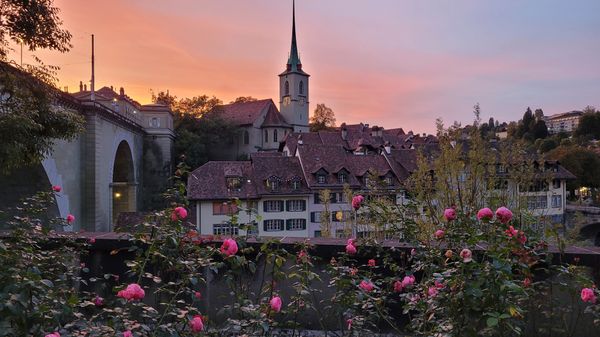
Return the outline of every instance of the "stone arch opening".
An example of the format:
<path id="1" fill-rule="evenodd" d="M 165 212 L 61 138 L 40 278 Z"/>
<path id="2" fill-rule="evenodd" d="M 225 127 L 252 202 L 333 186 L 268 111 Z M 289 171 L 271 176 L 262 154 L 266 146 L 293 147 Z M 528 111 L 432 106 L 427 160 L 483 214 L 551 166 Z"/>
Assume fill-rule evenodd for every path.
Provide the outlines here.
<path id="1" fill-rule="evenodd" d="M 131 148 L 127 142 L 123 140 L 119 144 L 115 156 L 111 185 L 112 213 L 111 220 L 114 225 L 117 221 L 119 214 L 127 212 L 137 212 L 137 184 L 135 180 L 135 170 Z"/>
<path id="2" fill-rule="evenodd" d="M 16 169 L 9 174 L 0 174 L 0 189 L 3 191 L 0 194 L 0 227 L 7 220 L 20 213 L 14 208 L 19 206 L 24 199 L 32 196 L 41 191 L 50 192 L 52 187 L 47 174 L 42 164 L 35 165 L 23 167 Z M 55 196 L 51 205 L 49 205 L 45 213 L 40 216 L 42 223 L 49 224 L 50 220 L 60 216 L 59 210 Z"/>

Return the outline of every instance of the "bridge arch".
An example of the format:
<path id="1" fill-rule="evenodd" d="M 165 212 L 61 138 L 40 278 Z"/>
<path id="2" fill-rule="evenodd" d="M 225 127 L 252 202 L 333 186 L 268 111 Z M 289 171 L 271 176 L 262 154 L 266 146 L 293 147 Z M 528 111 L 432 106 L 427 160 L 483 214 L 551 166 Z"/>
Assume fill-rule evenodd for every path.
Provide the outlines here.
<path id="1" fill-rule="evenodd" d="M 115 224 L 120 213 L 127 212 L 133 212 L 137 211 L 137 204 L 138 174 L 136 157 L 134 154 L 135 149 L 127 139 L 119 138 L 115 139 L 116 144 L 110 167 L 110 177 L 109 181 L 110 197 L 110 214 L 111 228 Z"/>
<path id="2" fill-rule="evenodd" d="M 583 238 L 593 241 L 594 245 L 596 246 L 600 246 L 600 222 L 595 223 L 587 224 L 580 229 L 580 236 Z"/>

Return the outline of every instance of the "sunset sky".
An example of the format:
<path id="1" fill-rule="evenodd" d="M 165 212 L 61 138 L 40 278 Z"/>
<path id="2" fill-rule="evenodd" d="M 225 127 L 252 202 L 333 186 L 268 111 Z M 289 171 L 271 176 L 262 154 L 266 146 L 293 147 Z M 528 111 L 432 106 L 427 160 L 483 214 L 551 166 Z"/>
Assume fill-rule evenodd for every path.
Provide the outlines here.
<path id="1" fill-rule="evenodd" d="M 325 103 L 335 111 L 338 122 L 356 123 L 363 122 L 419 132 L 433 132 L 435 117 L 442 117 L 447 124 L 457 120 L 466 123 L 472 121 L 472 107 L 477 101 L 481 104 L 483 120 L 493 116 L 502 121 L 518 120 L 527 107 L 542 108 L 547 115 L 600 104 L 600 0 L 527 0 L 468 1 L 446 0 L 298 0 L 296 6 L 298 43 L 303 69 L 311 75 L 311 110 L 319 103 Z M 36 53 L 48 63 L 60 66 L 60 87 L 68 86 L 71 92 L 78 89 L 78 82 L 90 80 L 90 33 L 96 35 L 96 86 L 123 86 L 127 94 L 144 104 L 150 101 L 151 91 L 167 90 L 181 98 L 203 94 L 214 95 L 227 102 L 239 96 L 278 99 L 278 74 L 284 69 L 290 47 L 292 0 L 211 0 L 167 1 L 117 0 L 91 1 L 57 0 L 65 26 L 73 35 L 71 53 Z M 29 52 L 25 51 L 24 62 L 29 60 Z"/>

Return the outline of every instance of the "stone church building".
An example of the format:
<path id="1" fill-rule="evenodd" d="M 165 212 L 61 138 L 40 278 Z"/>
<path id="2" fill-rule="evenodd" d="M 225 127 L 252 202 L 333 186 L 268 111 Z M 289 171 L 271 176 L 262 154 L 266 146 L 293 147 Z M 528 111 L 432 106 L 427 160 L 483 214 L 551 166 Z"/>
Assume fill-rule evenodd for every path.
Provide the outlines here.
<path id="1" fill-rule="evenodd" d="M 272 99 L 235 103 L 219 106 L 216 111 L 226 120 L 239 128 L 238 137 L 223 152 L 228 159 L 242 159 L 249 158 L 250 153 L 266 151 L 277 151 L 281 140 L 290 133 L 309 132 L 309 74 L 303 71 L 299 55 L 297 44 L 295 22 L 295 8 L 294 6 L 292 20 L 292 35 L 290 51 L 285 70 L 279 76 L 279 110 Z"/>

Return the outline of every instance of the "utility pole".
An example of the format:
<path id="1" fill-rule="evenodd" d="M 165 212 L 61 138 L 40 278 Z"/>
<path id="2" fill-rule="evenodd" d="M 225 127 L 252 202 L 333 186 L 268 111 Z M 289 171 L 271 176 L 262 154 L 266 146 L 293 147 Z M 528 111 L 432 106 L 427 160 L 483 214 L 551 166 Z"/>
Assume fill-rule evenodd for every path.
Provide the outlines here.
<path id="1" fill-rule="evenodd" d="M 92 34 L 91 37 L 92 48 L 91 59 L 91 65 L 92 69 L 91 70 L 91 81 L 90 85 L 91 91 L 91 101 L 95 101 L 95 69 L 94 50 L 94 34 Z"/>

